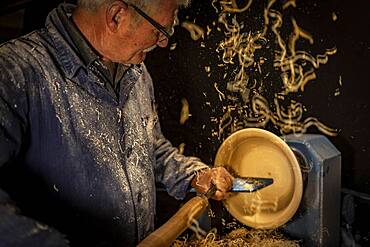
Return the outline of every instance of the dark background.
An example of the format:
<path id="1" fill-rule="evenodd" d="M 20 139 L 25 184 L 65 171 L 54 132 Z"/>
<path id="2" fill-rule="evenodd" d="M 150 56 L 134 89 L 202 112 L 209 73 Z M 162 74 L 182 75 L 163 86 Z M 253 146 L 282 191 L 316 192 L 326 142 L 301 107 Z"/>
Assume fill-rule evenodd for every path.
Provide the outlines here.
<path id="1" fill-rule="evenodd" d="M 369 245 L 370 229 L 367 215 L 370 209 L 369 197 L 370 191 L 370 130 L 370 113 L 369 109 L 370 97 L 370 80 L 368 74 L 370 67 L 370 1 L 362 0 L 351 3 L 347 1 L 323 0 L 319 1 L 297 1 L 297 7 L 292 14 L 301 27 L 313 35 L 315 42 L 312 46 L 308 44 L 304 44 L 300 47 L 314 54 L 322 53 L 328 48 L 337 47 L 337 53 L 329 58 L 329 62 L 317 69 L 317 79 L 306 87 L 300 99 L 308 109 L 306 116 L 315 116 L 328 126 L 339 129 L 339 134 L 334 137 L 328 137 L 342 154 L 342 178 L 343 196 L 349 194 L 354 196 L 355 208 L 355 220 L 349 219 L 356 242 L 365 246 Z M 155 50 L 146 61 L 155 83 L 161 121 L 164 133 L 176 145 L 185 143 L 185 154 L 198 156 L 211 164 L 221 142 L 225 137 L 220 139 L 211 137 L 211 129 L 217 127 L 210 121 L 210 117 L 221 116 L 221 106 L 216 91 L 213 87 L 213 82 L 222 82 L 222 74 L 212 75 L 210 79 L 204 71 L 204 66 L 217 64 L 219 60 L 214 50 L 215 44 L 221 37 L 214 35 L 205 40 L 208 48 L 202 48 L 199 41 L 193 41 L 187 31 L 182 28 L 178 28 L 176 34 L 179 43 L 174 51 L 164 50 Z M 190 9 L 180 12 L 181 19 L 195 20 L 199 26 L 204 27 L 217 20 L 217 16 L 209 1 L 194 1 Z M 185 98 L 189 101 L 191 116 L 184 126 L 179 124 L 181 105 L 181 98 Z M 255 18 L 246 22 L 252 30 L 259 29 L 263 19 L 256 14 Z M 309 128 L 308 133 L 320 133 L 314 128 Z M 338 18 L 335 22 L 331 19 L 333 11 Z M 338 87 L 340 92 L 338 96 L 333 95 Z M 267 129 L 278 134 L 277 130 L 271 127 Z M 339 87 L 339 76 L 344 84 Z M 348 214 L 347 209 L 343 209 L 343 214 Z M 211 107 L 205 103 L 211 101 Z"/>
<path id="2" fill-rule="evenodd" d="M 325 124 L 340 130 L 337 136 L 329 138 L 342 154 L 342 181 L 343 193 L 355 196 L 356 216 L 353 225 L 353 232 L 359 243 L 369 244 L 370 230 L 366 216 L 370 208 L 369 198 L 370 190 L 370 114 L 369 110 L 370 96 L 370 80 L 368 74 L 370 70 L 370 1 L 366 0 L 351 1 L 316 0 L 314 1 L 297 1 L 297 6 L 292 13 L 301 27 L 313 35 L 315 41 L 314 45 L 302 44 L 303 48 L 315 54 L 323 53 L 325 49 L 337 47 L 337 54 L 330 56 L 328 64 L 322 65 L 317 71 L 318 78 L 307 86 L 300 98 L 307 109 L 307 116 L 317 117 Z M 216 71 L 215 65 L 220 62 L 215 51 L 216 44 L 222 37 L 221 33 L 213 32 L 205 40 L 193 41 L 187 31 L 177 26 L 175 36 L 178 42 L 175 50 L 165 49 L 157 49 L 148 56 L 146 63 L 155 83 L 157 104 L 163 131 L 175 146 L 185 142 L 185 154 L 197 156 L 207 163 L 212 164 L 216 152 L 225 135 L 220 139 L 211 136 L 211 131 L 217 126 L 209 119 L 222 116 L 221 104 L 213 86 L 214 82 L 222 83 L 222 74 Z M 2 0 L 0 4 L 0 42 L 5 41 L 43 26 L 47 13 L 61 1 L 55 0 L 44 1 L 38 0 L 8 1 Z M 180 20 L 196 21 L 199 26 L 205 27 L 218 19 L 209 1 L 195 0 L 189 9 L 181 10 L 179 14 Z M 187 98 L 192 116 L 183 126 L 179 124 L 182 98 Z M 246 24 L 253 30 L 258 29 L 264 20 L 251 10 L 246 16 Z M 215 72 L 209 78 L 203 68 L 210 65 Z M 308 133 L 320 133 L 314 128 L 309 128 Z M 339 97 L 333 94 L 338 87 L 340 91 Z M 335 22 L 332 18 L 333 11 L 338 18 Z M 342 78 L 343 85 L 339 87 L 339 77 Z M 201 42 L 205 42 L 206 48 L 201 47 Z M 279 134 L 275 128 L 268 129 Z"/>

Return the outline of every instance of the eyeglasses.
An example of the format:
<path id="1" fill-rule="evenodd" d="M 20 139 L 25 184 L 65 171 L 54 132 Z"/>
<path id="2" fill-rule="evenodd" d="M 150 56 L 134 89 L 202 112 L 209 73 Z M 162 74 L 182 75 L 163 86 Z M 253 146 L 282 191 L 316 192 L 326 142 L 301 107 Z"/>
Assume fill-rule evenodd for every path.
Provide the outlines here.
<path id="1" fill-rule="evenodd" d="M 145 19 L 159 31 L 160 31 L 160 37 L 158 38 L 158 42 L 162 42 L 166 39 L 170 39 L 170 38 L 174 33 L 174 26 L 177 24 L 178 20 L 176 15 L 174 22 L 172 26 L 168 28 L 163 27 L 163 26 L 150 17 L 138 7 L 132 4 L 125 2 L 128 6 L 130 6 L 140 15 Z"/>

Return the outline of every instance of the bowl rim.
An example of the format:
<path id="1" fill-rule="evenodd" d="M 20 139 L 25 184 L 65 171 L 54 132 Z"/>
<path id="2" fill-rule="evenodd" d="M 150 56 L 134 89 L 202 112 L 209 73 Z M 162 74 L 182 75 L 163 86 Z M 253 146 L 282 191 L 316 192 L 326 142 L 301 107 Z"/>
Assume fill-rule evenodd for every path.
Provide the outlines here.
<path id="1" fill-rule="evenodd" d="M 251 221 L 241 215 L 235 211 L 227 204 L 231 203 L 229 199 L 223 201 L 225 207 L 231 215 L 235 218 L 240 222 L 250 227 L 261 229 L 274 229 L 279 227 L 283 225 L 289 221 L 294 215 L 298 209 L 302 198 L 303 190 L 303 186 L 302 175 L 300 167 L 297 159 L 292 150 L 284 140 L 280 137 L 269 131 L 263 129 L 255 128 L 246 128 L 235 132 L 225 139 L 217 151 L 214 163 L 215 167 L 218 166 L 223 166 L 220 161 L 225 152 L 230 148 L 230 144 L 234 141 L 236 137 L 243 136 L 246 138 L 253 137 L 261 137 L 271 141 L 279 147 L 286 156 L 290 162 L 290 167 L 292 168 L 294 176 L 294 190 L 292 198 L 287 207 L 283 210 L 282 215 L 279 214 L 275 219 L 271 215 L 271 221 L 267 222 L 260 222 L 257 220 Z"/>

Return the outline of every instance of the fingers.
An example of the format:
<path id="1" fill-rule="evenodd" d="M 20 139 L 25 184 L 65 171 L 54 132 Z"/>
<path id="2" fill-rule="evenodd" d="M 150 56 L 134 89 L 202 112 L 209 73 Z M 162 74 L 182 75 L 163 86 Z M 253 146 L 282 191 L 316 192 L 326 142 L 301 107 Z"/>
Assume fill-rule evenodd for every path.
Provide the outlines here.
<path id="1" fill-rule="evenodd" d="M 192 182 L 192 186 L 200 193 L 204 193 L 208 191 L 212 184 L 216 185 L 217 190 L 211 198 L 217 200 L 222 200 L 226 199 L 229 195 L 228 191 L 232 188 L 233 178 L 229 173 L 224 167 L 217 167 L 210 169 L 204 170 L 198 173 Z"/>
<path id="2" fill-rule="evenodd" d="M 208 191 L 211 186 L 211 182 L 212 176 L 211 169 L 207 169 L 200 171 L 195 177 L 192 182 L 192 187 L 194 187 L 197 191 L 199 193 L 204 193 Z"/>
<path id="3" fill-rule="evenodd" d="M 228 198 L 229 198 L 230 194 L 229 192 L 224 192 L 217 190 L 213 196 L 211 197 L 212 199 L 220 201 L 220 200 L 224 200 Z"/>
<path id="4" fill-rule="evenodd" d="M 212 182 L 217 188 L 217 190 L 212 199 L 219 200 L 223 200 L 227 198 L 229 194 L 228 191 L 232 188 L 233 178 L 227 171 L 225 168 L 222 167 L 212 168 Z"/>
<path id="5" fill-rule="evenodd" d="M 218 189 L 219 190 L 224 191 L 228 191 L 230 190 L 232 186 L 233 178 L 227 171 L 225 168 L 222 167 L 212 168 L 212 181 L 216 186 Z"/>

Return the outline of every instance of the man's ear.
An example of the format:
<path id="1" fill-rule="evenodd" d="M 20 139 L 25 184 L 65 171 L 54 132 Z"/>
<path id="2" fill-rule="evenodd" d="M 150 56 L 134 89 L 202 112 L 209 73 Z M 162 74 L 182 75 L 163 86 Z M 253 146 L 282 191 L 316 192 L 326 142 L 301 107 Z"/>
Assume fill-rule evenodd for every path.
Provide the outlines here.
<path id="1" fill-rule="evenodd" d="M 124 22 L 127 22 L 128 18 L 128 5 L 122 2 L 117 1 L 108 6 L 107 10 L 106 11 L 106 23 L 108 27 L 111 32 L 117 32 L 120 25 L 124 24 Z"/>

